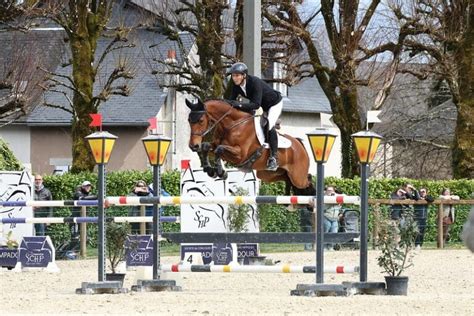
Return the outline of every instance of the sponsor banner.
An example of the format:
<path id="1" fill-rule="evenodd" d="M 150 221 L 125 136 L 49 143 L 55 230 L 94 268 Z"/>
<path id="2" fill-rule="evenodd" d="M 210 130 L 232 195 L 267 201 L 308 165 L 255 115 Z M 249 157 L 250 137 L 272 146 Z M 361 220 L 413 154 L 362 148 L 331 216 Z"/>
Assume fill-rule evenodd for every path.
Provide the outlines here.
<path id="1" fill-rule="evenodd" d="M 0 201 L 4 202 L 29 201 L 33 199 L 33 179 L 31 173 L 24 171 L 0 171 Z M 10 223 L 3 226 L 3 233 L 5 237 L 11 230 L 11 239 L 19 241 L 26 236 L 33 236 L 34 224 L 22 224 L 18 225 L 14 223 Z M 32 207 L 0 207 L 0 218 L 33 218 L 33 212 Z"/>
<path id="2" fill-rule="evenodd" d="M 18 260 L 19 254 L 19 250 L 17 249 L 13 249 L 3 248 L 4 247 L 0 248 L 0 267 L 5 267 L 12 268 L 16 266 Z"/>
<path id="3" fill-rule="evenodd" d="M 24 237 L 20 245 L 19 250 L 19 262 L 21 262 L 21 268 L 47 268 L 49 263 L 53 262 L 54 258 L 54 249 L 49 236 L 38 236 L 36 237 Z"/>
<path id="4" fill-rule="evenodd" d="M 181 259 L 184 264 L 197 264 L 194 262 L 201 262 L 206 265 L 211 263 L 213 260 L 215 265 L 225 265 L 230 263 L 233 259 L 232 244 L 228 243 L 223 243 L 221 244 L 187 244 L 181 246 Z M 237 247 L 238 261 L 248 265 L 248 257 L 258 256 L 258 244 L 238 244 Z M 194 257 L 198 253 L 202 254 L 200 259 L 198 260 Z"/>
<path id="5" fill-rule="evenodd" d="M 125 243 L 126 251 L 126 266 L 153 266 L 153 235 L 128 235 Z"/>

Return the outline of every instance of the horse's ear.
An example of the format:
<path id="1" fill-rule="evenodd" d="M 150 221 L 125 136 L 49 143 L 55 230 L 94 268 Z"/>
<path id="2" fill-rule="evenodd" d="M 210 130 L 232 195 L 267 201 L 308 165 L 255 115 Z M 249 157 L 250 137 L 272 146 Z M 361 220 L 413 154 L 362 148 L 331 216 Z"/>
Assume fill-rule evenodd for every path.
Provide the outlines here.
<path id="1" fill-rule="evenodd" d="M 199 98 L 198 101 L 195 103 L 193 103 L 187 99 L 185 99 L 185 102 L 189 109 L 190 107 L 191 111 L 203 111 L 204 109 L 204 104 Z"/>
<path id="2" fill-rule="evenodd" d="M 185 99 L 185 104 L 186 102 L 187 107 L 191 109 L 191 111 L 196 111 L 195 107 L 198 105 L 193 103 L 187 99 Z"/>
<path id="3" fill-rule="evenodd" d="M 198 98 L 197 104 L 199 109 L 200 110 L 204 110 L 204 103 Z"/>

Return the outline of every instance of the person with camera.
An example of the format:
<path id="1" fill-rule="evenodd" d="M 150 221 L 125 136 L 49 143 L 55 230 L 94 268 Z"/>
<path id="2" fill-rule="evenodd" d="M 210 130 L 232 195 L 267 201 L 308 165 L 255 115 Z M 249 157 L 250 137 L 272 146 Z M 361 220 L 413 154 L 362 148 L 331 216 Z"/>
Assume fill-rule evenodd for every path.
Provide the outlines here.
<path id="1" fill-rule="evenodd" d="M 342 213 L 342 209 L 340 204 L 324 204 L 324 233 L 337 233 L 339 226 L 339 222 L 343 215 Z M 336 191 L 335 187 L 331 185 L 326 187 L 325 192 L 325 196 L 332 196 L 336 195 Z M 326 250 L 334 250 L 334 245 L 332 244 L 326 244 Z"/>
<path id="2" fill-rule="evenodd" d="M 415 241 L 415 250 L 420 251 L 423 245 L 424 237 L 427 221 L 429 204 L 418 204 L 414 206 L 414 218 L 417 223 L 419 231 Z M 428 190 L 425 188 L 420 188 L 419 193 L 419 200 L 424 200 L 428 203 L 432 203 L 434 200 L 433 196 L 428 195 Z"/>
<path id="3" fill-rule="evenodd" d="M 145 181 L 141 180 L 138 180 L 129 196 L 147 197 L 151 197 L 154 195 L 150 191 Z M 129 212 L 129 216 L 140 216 L 140 210 L 141 206 L 133 206 Z M 131 231 L 134 235 L 140 233 L 140 223 L 131 223 Z M 146 216 L 153 216 L 153 206 L 146 206 L 145 211 L 146 209 Z M 146 229 L 147 233 L 152 232 L 152 223 L 146 223 Z"/>
<path id="4" fill-rule="evenodd" d="M 391 215 L 392 225 L 396 228 L 397 232 L 396 239 L 397 243 L 399 241 L 400 237 L 398 233 L 398 228 L 404 225 L 405 220 L 404 219 L 404 213 L 412 209 L 410 205 L 399 204 L 395 204 L 391 206 Z M 418 192 L 413 185 L 406 183 L 399 188 L 391 194 L 390 198 L 393 200 L 405 200 L 409 199 L 414 200 L 419 200 L 419 196 Z"/>
<path id="5" fill-rule="evenodd" d="M 415 200 L 419 200 L 419 192 L 415 189 L 413 185 L 407 183 L 402 186 L 392 193 L 390 198 L 393 200 L 404 200 L 408 199 Z M 391 219 L 397 221 L 403 222 L 403 212 L 412 208 L 408 205 L 398 204 L 394 204 L 391 208 Z"/>
<path id="6" fill-rule="evenodd" d="M 92 186 L 91 182 L 86 180 L 87 181 L 83 181 L 81 185 L 76 187 L 76 190 L 73 196 L 73 200 L 96 200 L 97 196 L 91 194 Z M 79 232 L 78 225 L 74 223 L 70 224 L 71 235 L 72 239 L 79 239 Z M 71 209 L 72 217 L 80 217 L 81 215 L 81 207 L 75 207 Z"/>

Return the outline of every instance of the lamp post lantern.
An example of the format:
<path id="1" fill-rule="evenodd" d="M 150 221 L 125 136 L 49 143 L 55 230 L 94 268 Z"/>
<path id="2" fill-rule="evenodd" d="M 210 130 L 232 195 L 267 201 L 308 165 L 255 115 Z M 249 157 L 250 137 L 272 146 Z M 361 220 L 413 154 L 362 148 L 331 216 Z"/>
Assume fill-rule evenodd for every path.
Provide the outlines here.
<path id="1" fill-rule="evenodd" d="M 361 202 L 360 206 L 361 216 L 360 247 L 360 282 L 367 282 L 367 266 L 368 236 L 368 179 L 369 165 L 373 160 L 382 138 L 380 135 L 369 131 L 361 131 L 352 135 L 361 166 Z"/>
<path id="2" fill-rule="evenodd" d="M 105 221 L 104 206 L 105 184 L 105 174 L 104 169 L 110 158 L 115 142 L 118 137 L 109 133 L 104 131 L 96 132 L 85 137 L 91 149 L 95 162 L 98 166 L 98 245 L 98 258 L 99 256 L 98 278 L 99 282 L 105 281 Z"/>
<path id="3" fill-rule="evenodd" d="M 150 165 L 153 167 L 153 196 L 156 197 L 160 196 L 161 192 L 160 169 L 165 161 L 167 153 L 171 143 L 171 139 L 160 135 L 152 135 L 154 134 L 141 138 L 146 151 Z M 154 203 L 153 206 L 153 244 L 154 248 L 153 255 L 153 279 L 157 281 L 160 277 L 159 273 L 160 259 L 159 237 L 161 233 L 160 219 L 161 215 L 159 209 L 158 204 Z"/>
<path id="4" fill-rule="evenodd" d="M 336 138 L 337 134 L 325 128 L 318 128 L 307 134 L 308 139 L 310 143 L 314 159 L 317 164 L 316 198 L 316 279 L 316 283 L 324 283 L 323 270 L 324 272 L 324 224 L 323 219 L 324 181 L 324 168 L 323 164 L 327 162 Z"/>

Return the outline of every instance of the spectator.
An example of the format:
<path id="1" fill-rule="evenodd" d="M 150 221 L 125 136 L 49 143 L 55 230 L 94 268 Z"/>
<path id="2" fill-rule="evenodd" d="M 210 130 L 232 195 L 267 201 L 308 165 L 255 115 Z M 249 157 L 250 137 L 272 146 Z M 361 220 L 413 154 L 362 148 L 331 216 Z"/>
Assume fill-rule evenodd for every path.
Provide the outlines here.
<path id="1" fill-rule="evenodd" d="M 412 206 L 408 205 L 399 204 L 395 204 L 391 206 L 391 214 L 392 224 L 396 230 L 396 236 L 395 236 L 397 243 L 400 239 L 398 231 L 399 226 L 404 225 L 404 212 L 410 210 Z M 404 184 L 398 189 L 392 193 L 390 198 L 394 200 L 405 200 L 407 199 L 418 200 L 419 196 L 417 190 L 410 184 Z"/>
<path id="2" fill-rule="evenodd" d="M 171 195 L 167 192 L 167 191 L 162 188 L 161 187 L 161 192 L 160 196 L 164 196 L 167 197 Z M 148 185 L 149 192 L 153 195 L 154 195 L 154 192 L 153 183 L 150 183 L 149 187 Z M 163 216 L 165 215 L 164 210 L 165 210 L 163 206 L 161 206 L 160 209 L 160 215 Z M 150 216 L 154 215 L 152 214 L 152 212 Z"/>
<path id="3" fill-rule="evenodd" d="M 428 213 L 429 204 L 418 204 L 414 206 L 414 218 L 418 226 L 419 232 L 415 241 L 415 246 L 416 244 L 415 250 L 419 251 L 423 245 Z M 428 194 L 428 190 L 425 188 L 421 188 L 419 191 L 419 199 L 430 203 L 434 201 L 434 198 Z"/>
<path id="4" fill-rule="evenodd" d="M 454 205 L 450 204 L 445 204 L 447 205 L 443 205 L 443 239 L 445 244 L 449 239 L 450 235 L 449 234 L 450 225 L 454 223 L 455 219 L 455 212 Z M 459 200 L 460 198 L 461 197 L 455 195 L 451 195 L 450 189 L 448 188 L 444 188 L 441 192 L 441 194 L 439 198 L 442 200 Z"/>
<path id="5" fill-rule="evenodd" d="M 339 221 L 342 217 L 342 210 L 341 205 L 337 204 L 324 204 L 324 233 L 338 233 L 338 225 Z M 327 186 L 325 192 L 325 196 L 332 196 L 336 195 L 336 191 L 334 186 Z M 333 250 L 334 244 L 327 244 L 327 250 Z"/>
<path id="6" fill-rule="evenodd" d="M 48 201 L 52 200 L 52 195 L 49 189 L 45 188 L 43 184 L 43 177 L 37 173 L 34 177 L 34 200 L 41 201 Z M 34 207 L 34 217 L 53 217 L 52 207 Z M 46 236 L 46 227 L 50 224 L 38 223 L 34 225 L 35 229 L 35 236 Z"/>
<path id="7" fill-rule="evenodd" d="M 300 226 L 302 232 L 312 232 L 313 230 L 312 228 L 314 220 L 314 203 L 309 203 L 311 204 L 298 205 L 298 209 L 300 217 Z M 308 181 L 309 183 L 307 188 L 298 192 L 298 195 L 311 196 L 316 196 L 316 190 L 313 184 L 312 175 L 308 173 Z M 304 250 L 310 251 L 313 250 L 313 243 L 304 243 Z"/>
<path id="8" fill-rule="evenodd" d="M 131 196 L 145 197 L 149 197 L 153 196 L 148 187 L 145 181 L 141 180 L 138 180 L 135 185 L 130 195 Z M 129 212 L 129 216 L 140 216 L 140 210 L 141 206 L 133 206 Z M 131 223 L 131 230 L 134 235 L 140 233 L 140 223 Z M 153 216 L 153 206 L 146 206 L 145 208 L 146 212 L 146 216 Z M 152 233 L 152 223 L 146 223 L 146 229 L 147 233 Z"/>
<path id="9" fill-rule="evenodd" d="M 87 181 L 83 181 L 81 185 L 76 188 L 76 191 L 73 196 L 73 200 L 92 200 L 97 199 L 97 196 L 95 196 L 91 194 L 92 186 L 91 182 Z M 71 223 L 70 226 L 72 239 L 79 238 L 79 234 L 78 225 L 75 223 Z M 81 207 L 76 207 L 72 208 L 72 217 L 80 217 L 81 215 Z"/>
<path id="10" fill-rule="evenodd" d="M 403 200 L 407 199 L 418 200 L 419 198 L 419 194 L 417 190 L 410 184 L 404 184 L 404 185 L 392 193 L 390 198 L 396 200 Z M 408 205 L 394 204 L 391 208 L 391 219 L 395 221 L 399 221 L 399 223 L 403 223 L 403 212 L 412 208 Z"/>

